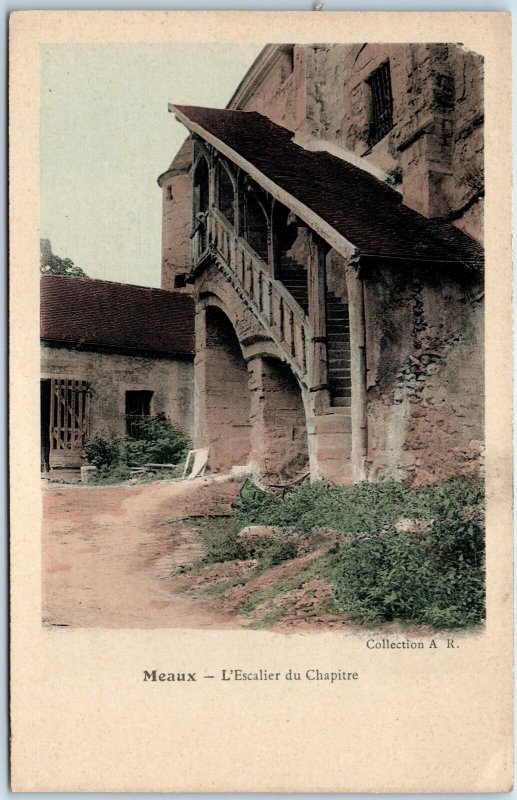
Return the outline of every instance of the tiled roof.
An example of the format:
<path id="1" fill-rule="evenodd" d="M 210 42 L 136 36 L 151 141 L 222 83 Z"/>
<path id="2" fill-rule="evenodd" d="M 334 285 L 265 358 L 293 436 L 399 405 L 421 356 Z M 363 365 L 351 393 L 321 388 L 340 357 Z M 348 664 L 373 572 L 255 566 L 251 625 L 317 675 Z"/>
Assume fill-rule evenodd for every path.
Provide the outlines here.
<path id="1" fill-rule="evenodd" d="M 291 132 L 258 113 L 187 106 L 172 106 L 198 131 L 205 132 L 228 147 L 271 181 L 302 203 L 358 249 L 361 254 L 379 257 L 443 261 L 478 262 L 482 260 L 483 249 L 476 242 L 449 223 L 439 220 L 430 220 L 403 205 L 401 195 L 383 182 L 365 171 L 337 157 L 324 152 L 308 151 L 293 143 Z"/>
<path id="2" fill-rule="evenodd" d="M 67 344 L 85 349 L 89 347 L 128 351 L 138 354 L 154 354 L 164 356 L 192 356 L 194 352 L 194 300 L 186 294 L 107 281 L 53 276 L 41 276 L 40 339 L 49 342 Z"/>

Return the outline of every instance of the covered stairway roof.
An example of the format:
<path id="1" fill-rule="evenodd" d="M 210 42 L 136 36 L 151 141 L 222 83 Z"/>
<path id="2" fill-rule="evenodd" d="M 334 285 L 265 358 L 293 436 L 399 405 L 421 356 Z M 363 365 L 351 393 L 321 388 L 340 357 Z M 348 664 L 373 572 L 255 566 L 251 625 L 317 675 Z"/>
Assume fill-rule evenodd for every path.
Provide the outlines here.
<path id="1" fill-rule="evenodd" d="M 188 106 L 170 105 L 170 109 L 186 127 L 212 144 L 221 152 L 246 170 L 266 189 L 272 184 L 310 211 L 358 250 L 361 255 L 383 258 L 445 262 L 482 263 L 483 251 L 480 245 L 449 223 L 439 220 L 430 220 L 403 205 L 400 194 L 367 172 L 326 152 L 311 152 L 293 143 L 292 132 L 275 124 L 259 113 Z M 289 198 L 280 198 L 287 206 Z"/>

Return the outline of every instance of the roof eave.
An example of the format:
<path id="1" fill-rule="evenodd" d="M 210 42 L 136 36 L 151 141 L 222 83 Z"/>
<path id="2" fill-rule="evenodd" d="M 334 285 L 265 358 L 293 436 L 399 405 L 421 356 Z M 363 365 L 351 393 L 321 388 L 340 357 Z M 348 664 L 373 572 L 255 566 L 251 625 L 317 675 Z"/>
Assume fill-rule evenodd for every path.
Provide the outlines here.
<path id="1" fill-rule="evenodd" d="M 238 153 L 200 125 L 193 122 L 173 104 L 169 104 L 169 111 L 190 131 L 197 134 L 240 167 L 274 198 L 281 202 L 321 236 L 329 245 L 346 258 L 357 255 L 358 251 L 355 245 L 340 234 L 335 229 L 312 210 L 269 178 L 257 168 Z"/>

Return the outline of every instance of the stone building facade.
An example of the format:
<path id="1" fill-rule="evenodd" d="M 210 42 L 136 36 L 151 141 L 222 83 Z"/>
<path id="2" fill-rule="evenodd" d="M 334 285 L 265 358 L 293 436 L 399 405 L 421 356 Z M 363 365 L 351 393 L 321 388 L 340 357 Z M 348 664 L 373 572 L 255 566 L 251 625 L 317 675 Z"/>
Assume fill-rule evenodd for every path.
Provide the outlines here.
<path id="1" fill-rule="evenodd" d="M 190 136 L 159 181 L 163 194 L 162 286 L 194 294 L 196 306 L 195 433 L 197 445 L 210 446 L 213 470 L 250 462 L 258 478 L 272 483 L 293 481 L 305 473 L 341 484 L 362 479 L 407 479 L 418 485 L 480 470 L 483 434 L 483 59 L 454 44 L 357 45 L 272 45 L 265 48 L 241 82 L 226 109 L 170 106 Z"/>
<path id="2" fill-rule="evenodd" d="M 41 279 L 41 392 L 43 460 L 54 474 L 76 470 L 84 463 L 84 441 L 98 436 L 110 439 L 120 438 L 133 431 L 144 417 L 162 413 L 187 434 L 193 435 L 193 303 L 190 297 L 164 291 L 103 281 L 48 276 Z"/>

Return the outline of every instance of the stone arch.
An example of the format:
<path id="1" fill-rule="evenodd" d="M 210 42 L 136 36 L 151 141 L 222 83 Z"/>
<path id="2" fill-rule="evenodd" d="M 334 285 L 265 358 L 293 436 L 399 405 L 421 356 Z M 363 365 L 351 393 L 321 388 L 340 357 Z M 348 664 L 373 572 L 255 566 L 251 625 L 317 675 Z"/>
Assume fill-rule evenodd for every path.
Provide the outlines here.
<path id="1" fill-rule="evenodd" d="M 205 308 L 205 340 L 206 344 L 202 357 L 204 361 L 204 396 L 202 400 L 204 407 L 204 444 L 210 448 L 209 459 L 209 468 L 214 471 L 226 470 L 235 465 L 247 464 L 251 456 L 251 402 L 248 381 L 248 371 L 236 333 L 228 316 L 218 306 L 208 304 Z"/>
<path id="2" fill-rule="evenodd" d="M 309 459 L 306 416 L 301 387 L 289 366 L 280 359 L 269 356 L 255 357 L 249 362 L 252 411 L 251 415 L 252 427 L 252 452 L 255 471 L 267 485 L 285 485 L 309 473 Z"/>

